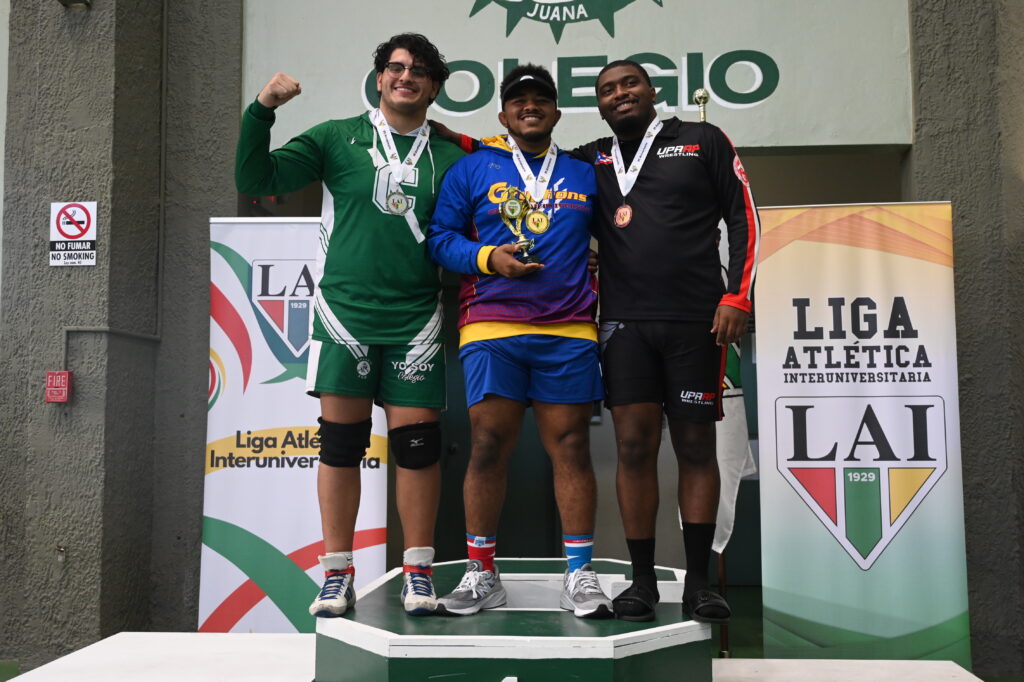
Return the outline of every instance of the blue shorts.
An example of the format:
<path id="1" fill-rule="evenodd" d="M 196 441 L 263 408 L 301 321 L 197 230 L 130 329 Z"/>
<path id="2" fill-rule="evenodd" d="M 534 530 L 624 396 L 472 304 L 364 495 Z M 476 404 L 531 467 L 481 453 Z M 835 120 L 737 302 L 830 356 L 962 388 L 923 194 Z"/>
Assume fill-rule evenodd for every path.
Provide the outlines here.
<path id="1" fill-rule="evenodd" d="M 511 337 L 471 342 L 461 348 L 460 354 L 465 376 L 467 406 L 480 402 L 489 393 L 526 403 L 534 400 L 558 404 L 577 404 L 601 400 L 604 396 L 600 367 L 598 343 L 589 340 L 538 334 L 528 334 Z"/>

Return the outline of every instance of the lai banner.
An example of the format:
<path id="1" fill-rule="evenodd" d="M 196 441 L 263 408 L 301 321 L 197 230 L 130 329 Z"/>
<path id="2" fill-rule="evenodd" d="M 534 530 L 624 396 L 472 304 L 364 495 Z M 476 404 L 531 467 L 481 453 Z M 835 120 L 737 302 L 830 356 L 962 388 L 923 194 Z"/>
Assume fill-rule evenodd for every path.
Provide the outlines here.
<path id="1" fill-rule="evenodd" d="M 762 236 L 756 302 L 758 329 L 756 342 L 759 415 L 765 656 L 772 658 L 948 659 L 970 668 L 955 332 L 951 207 L 948 203 L 762 208 Z"/>
<path id="2" fill-rule="evenodd" d="M 316 490 L 319 440 L 316 434 L 319 402 L 305 394 L 305 370 L 307 361 L 319 219 L 216 219 L 211 219 L 211 294 L 207 448 L 205 452 L 204 518 L 199 611 L 200 632 L 315 632 L 315 619 L 306 611 L 324 577 L 316 556 L 324 552 Z M 382 574 L 385 569 L 386 513 L 386 429 L 382 410 L 375 408 L 371 446 L 363 460 L 361 504 L 355 534 L 356 589 Z"/>

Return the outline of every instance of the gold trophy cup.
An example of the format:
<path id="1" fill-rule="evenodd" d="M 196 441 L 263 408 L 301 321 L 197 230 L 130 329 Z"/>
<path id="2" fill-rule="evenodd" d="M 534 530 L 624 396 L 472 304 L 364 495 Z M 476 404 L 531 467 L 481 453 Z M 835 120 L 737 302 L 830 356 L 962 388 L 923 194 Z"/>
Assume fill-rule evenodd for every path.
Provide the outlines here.
<path id="1" fill-rule="evenodd" d="M 516 244 L 519 250 L 517 256 L 523 264 L 540 263 L 539 259 L 529 252 L 535 245 L 535 240 L 525 238 L 522 228 L 523 220 L 528 212 L 529 202 L 526 196 L 516 188 L 509 188 L 506 200 L 500 204 L 499 213 L 503 222 L 517 239 Z"/>

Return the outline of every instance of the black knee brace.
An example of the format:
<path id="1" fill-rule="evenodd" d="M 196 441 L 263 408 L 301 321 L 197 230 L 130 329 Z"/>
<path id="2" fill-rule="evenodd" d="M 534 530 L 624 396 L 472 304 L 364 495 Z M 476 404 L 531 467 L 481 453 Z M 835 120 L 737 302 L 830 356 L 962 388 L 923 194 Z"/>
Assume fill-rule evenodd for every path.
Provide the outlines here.
<path id="1" fill-rule="evenodd" d="M 423 469 L 439 461 L 441 452 L 441 440 L 440 421 L 417 423 L 392 429 L 388 432 L 390 448 L 397 466 L 408 469 Z"/>
<path id="2" fill-rule="evenodd" d="M 321 464 L 334 467 L 358 467 L 370 443 L 371 419 L 352 424 L 344 424 L 327 421 L 319 418 L 320 428 L 318 432 L 320 436 L 320 460 Z"/>

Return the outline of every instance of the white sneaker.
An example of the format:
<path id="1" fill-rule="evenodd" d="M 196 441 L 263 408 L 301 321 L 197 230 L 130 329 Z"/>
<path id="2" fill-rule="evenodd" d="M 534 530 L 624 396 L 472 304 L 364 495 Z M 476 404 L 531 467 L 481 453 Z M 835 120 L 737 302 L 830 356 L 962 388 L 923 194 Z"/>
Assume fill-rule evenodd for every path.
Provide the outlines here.
<path id="1" fill-rule="evenodd" d="M 353 573 L 334 573 L 326 578 L 320 592 L 309 608 L 310 615 L 321 617 L 337 617 L 343 615 L 347 609 L 355 605 L 356 597 L 353 585 Z"/>
<path id="2" fill-rule="evenodd" d="M 576 617 L 585 618 L 609 618 L 613 616 L 612 602 L 602 591 L 596 574 L 589 563 L 577 570 L 570 572 L 566 570 L 563 581 L 563 589 L 560 599 L 560 607 L 573 612 Z"/>
<path id="3" fill-rule="evenodd" d="M 343 615 L 347 609 L 353 607 L 356 601 L 356 594 L 354 588 L 354 570 L 351 552 L 333 552 L 318 557 L 320 565 L 324 569 L 326 577 L 320 592 L 309 608 L 309 613 L 314 616 L 321 617 L 337 617 Z"/>
<path id="4" fill-rule="evenodd" d="M 405 571 L 404 576 L 404 584 L 400 595 L 406 614 L 414 616 L 422 616 L 431 615 L 436 611 L 438 602 L 430 574 L 425 572 Z"/>

